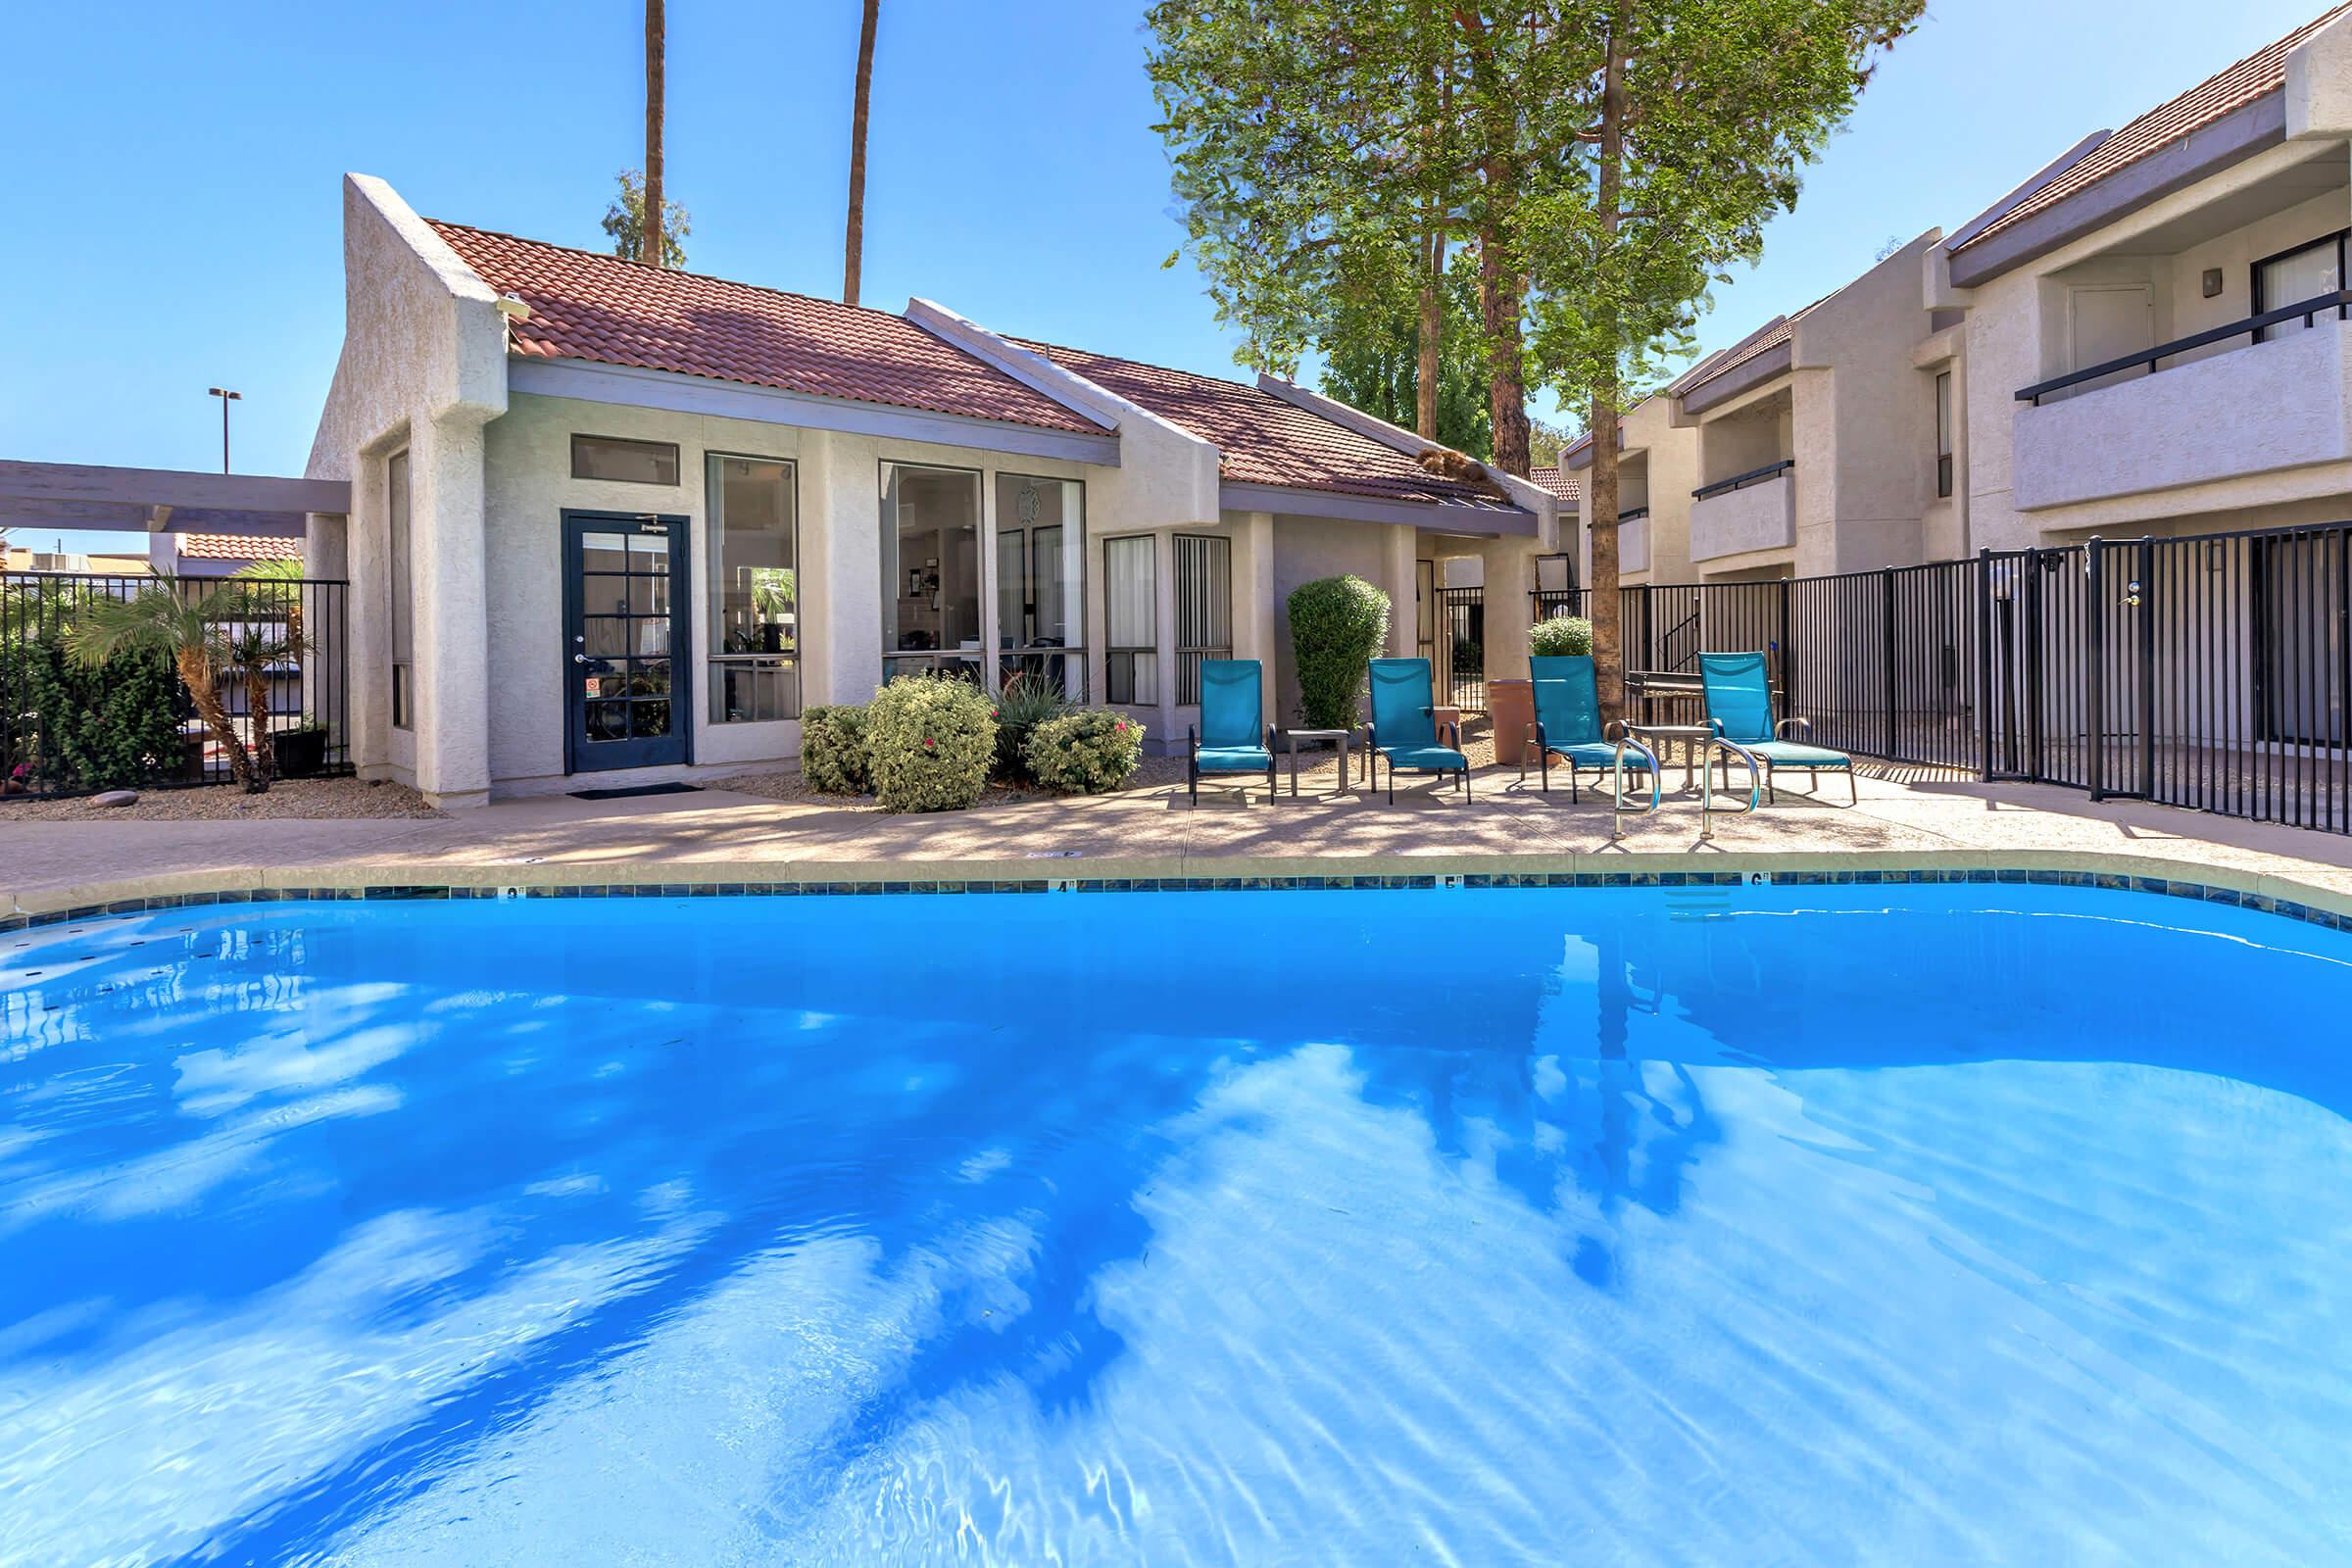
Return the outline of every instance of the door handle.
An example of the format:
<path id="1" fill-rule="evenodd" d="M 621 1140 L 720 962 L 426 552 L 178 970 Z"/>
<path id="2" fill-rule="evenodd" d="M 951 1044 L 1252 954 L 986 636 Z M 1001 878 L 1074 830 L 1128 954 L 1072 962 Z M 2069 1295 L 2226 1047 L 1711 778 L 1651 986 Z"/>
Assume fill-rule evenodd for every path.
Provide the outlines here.
<path id="1" fill-rule="evenodd" d="M 575 653 L 573 657 L 575 663 L 584 664 L 590 662 L 589 657 L 582 653 Z"/>

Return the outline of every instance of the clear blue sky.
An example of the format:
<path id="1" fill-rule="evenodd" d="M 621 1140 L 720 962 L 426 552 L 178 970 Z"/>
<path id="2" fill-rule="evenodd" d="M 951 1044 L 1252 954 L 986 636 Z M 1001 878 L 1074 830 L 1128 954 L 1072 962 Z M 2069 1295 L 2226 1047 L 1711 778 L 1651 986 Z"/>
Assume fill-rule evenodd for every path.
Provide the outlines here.
<path id="1" fill-rule="evenodd" d="M 423 214 L 594 247 L 615 171 L 642 161 L 642 13 L 636 0 L 363 7 L 175 3 L 0 7 L 0 136 L 10 148 L 11 240 L 0 248 L 0 457 L 209 469 L 219 464 L 217 383 L 238 388 L 236 467 L 300 473 L 342 331 L 338 176 L 350 169 L 385 176 Z M 1189 266 L 1159 267 L 1179 239 L 1142 63 L 1141 5 L 1099 0 L 883 0 L 871 133 L 864 302 L 895 309 L 919 293 L 998 328 L 1230 374 L 1231 351 Z M 2322 0 L 2239 0 L 2216 9 L 2175 0 L 1945 0 L 1885 65 L 1792 213 L 1774 224 L 1764 265 L 1719 291 L 1702 338 L 1716 347 L 1854 276 L 1886 241 L 1961 220 L 2090 129 L 2116 125 L 2319 13 Z M 670 0 L 668 179 L 693 214 L 694 270 L 817 294 L 837 293 L 858 0 Z"/>

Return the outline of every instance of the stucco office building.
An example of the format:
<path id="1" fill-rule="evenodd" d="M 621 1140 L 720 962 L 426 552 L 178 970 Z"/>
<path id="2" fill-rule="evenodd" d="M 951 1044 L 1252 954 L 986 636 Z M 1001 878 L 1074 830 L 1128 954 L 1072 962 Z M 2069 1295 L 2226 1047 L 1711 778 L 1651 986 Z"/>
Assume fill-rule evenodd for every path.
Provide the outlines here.
<path id="1" fill-rule="evenodd" d="M 897 315 L 678 272 L 416 217 L 383 181 L 354 175 L 345 182 L 347 334 L 307 476 L 350 483 L 349 513 L 310 517 L 305 550 L 316 576 L 348 576 L 352 754 L 361 773 L 410 782 L 443 806 L 597 783 L 656 782 L 794 758 L 807 705 L 864 701 L 894 672 L 945 668 L 993 686 L 1023 673 L 1137 713 L 1159 744 L 1182 739 L 1205 656 L 1265 660 L 1269 722 L 1288 716 L 1296 697 L 1283 599 L 1301 581 L 1348 570 L 1388 589 L 1394 652 L 1412 653 L 1419 562 L 1478 555 L 1490 593 L 1524 603 L 1537 554 L 1555 546 L 1557 498 L 1495 470 L 1447 479 L 1415 461 L 1429 443 L 1278 379 L 1247 384 L 1003 336 L 923 301 Z M 1493 620 L 1490 668 L 1524 660 L 1523 616 Z"/>

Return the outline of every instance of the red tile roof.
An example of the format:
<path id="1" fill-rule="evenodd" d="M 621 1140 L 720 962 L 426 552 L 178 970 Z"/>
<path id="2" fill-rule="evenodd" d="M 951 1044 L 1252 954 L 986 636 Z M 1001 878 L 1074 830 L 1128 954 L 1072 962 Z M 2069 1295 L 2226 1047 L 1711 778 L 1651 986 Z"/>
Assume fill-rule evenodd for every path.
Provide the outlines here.
<path id="1" fill-rule="evenodd" d="M 2287 53 L 2318 30 L 2352 10 L 2352 0 L 2347 0 L 2261 50 L 2210 77 L 2171 101 L 2135 119 L 2074 165 L 1971 236 L 1954 250 L 1964 249 L 2051 207 L 2106 177 L 2162 150 L 2284 85 Z"/>
<path id="2" fill-rule="evenodd" d="M 1792 339 L 1796 321 L 1822 302 L 1818 300 L 1789 316 L 1777 317 L 1727 349 L 1705 359 L 1672 382 L 1667 389 L 1669 396 L 1680 396 Z"/>
<path id="3" fill-rule="evenodd" d="M 177 534 L 177 554 L 184 557 L 214 560 L 286 560 L 300 562 L 303 554 L 303 541 L 297 539 L 202 533 Z"/>
<path id="4" fill-rule="evenodd" d="M 1465 505 L 1508 510 L 1513 504 L 1484 487 L 1437 476 L 1401 452 L 1249 384 L 1033 341 L 1013 340 L 1023 347 L 1217 446 L 1223 455 L 1222 476 L 1232 481 L 1370 497 L 1389 501 Z"/>
<path id="5" fill-rule="evenodd" d="M 1564 500 L 1577 500 L 1581 494 L 1581 481 L 1567 474 L 1558 466 L 1536 466 L 1531 471 L 1530 478 L 1532 482 Z M 1582 438 L 1571 446 L 1583 444 Z"/>
<path id="6" fill-rule="evenodd" d="M 1103 427 L 894 314 L 673 270 L 433 220 L 431 226 L 493 290 L 518 296 L 531 307 L 528 320 L 510 321 L 510 345 L 517 355 L 595 362 L 701 376 L 813 395 L 1076 432 L 1099 433 Z"/>

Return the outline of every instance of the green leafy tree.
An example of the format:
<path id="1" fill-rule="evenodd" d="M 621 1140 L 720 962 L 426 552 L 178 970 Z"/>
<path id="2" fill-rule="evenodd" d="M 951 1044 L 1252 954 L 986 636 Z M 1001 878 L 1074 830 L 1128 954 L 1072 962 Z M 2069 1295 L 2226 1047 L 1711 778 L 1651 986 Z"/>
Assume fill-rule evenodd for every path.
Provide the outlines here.
<path id="1" fill-rule="evenodd" d="M 1443 324 L 1436 336 L 1435 376 L 1428 372 L 1423 350 L 1430 338 L 1417 306 L 1350 331 L 1327 348 L 1321 385 L 1327 394 L 1389 422 L 1410 428 L 1448 447 L 1485 460 L 1493 454 L 1490 380 L 1478 337 L 1475 278 L 1456 267 L 1443 292 Z M 1435 395 L 1434 421 L 1420 406 L 1424 389 Z"/>
<path id="2" fill-rule="evenodd" d="M 1622 710 L 1622 653 L 1618 586 L 1618 454 L 1612 438 L 1621 412 L 1691 348 L 1691 331 L 1709 288 L 1731 263 L 1758 259 L 1766 222 L 1797 202 L 1803 171 L 1849 115 L 1880 55 L 1917 24 L 1925 0 L 1576 0 L 1555 11 L 1563 48 L 1542 95 L 1527 106 L 1542 138 L 1575 154 L 1522 203 L 1514 241 L 1531 287 L 1529 351 L 1543 380 L 1586 412 L 1595 439 L 1585 507 L 1592 530 L 1593 650 L 1603 713 L 1614 718 Z"/>
<path id="3" fill-rule="evenodd" d="M 601 222 L 605 233 L 612 239 L 612 254 L 631 261 L 645 260 L 644 211 L 645 195 L 643 176 L 635 170 L 622 170 L 617 175 L 618 192 Z M 690 232 L 690 214 L 674 201 L 662 201 L 663 220 L 661 231 L 661 266 L 672 270 L 684 269 L 687 259 L 683 242 Z"/>

